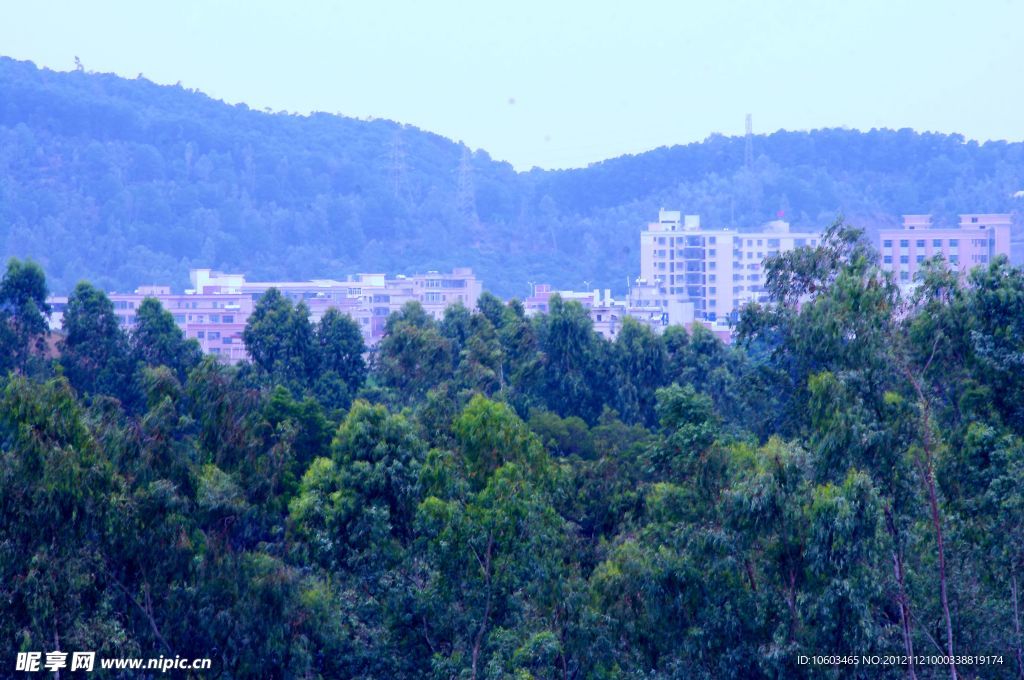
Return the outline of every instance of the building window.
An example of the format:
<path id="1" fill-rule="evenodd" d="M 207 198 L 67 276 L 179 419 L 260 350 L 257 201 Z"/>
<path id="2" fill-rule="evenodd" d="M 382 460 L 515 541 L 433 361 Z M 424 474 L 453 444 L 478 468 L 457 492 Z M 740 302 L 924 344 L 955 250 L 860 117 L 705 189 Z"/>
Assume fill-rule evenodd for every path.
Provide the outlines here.
<path id="1" fill-rule="evenodd" d="M 232 337 L 224 337 L 221 343 L 227 345 L 235 343 L 234 342 L 234 338 Z"/>
<path id="2" fill-rule="evenodd" d="M 213 323 L 220 323 L 220 315 L 216 314 L 211 314 L 210 317 L 210 322 Z"/>
<path id="3" fill-rule="evenodd" d="M 916 262 L 918 263 L 922 263 L 924 259 L 924 256 L 922 255 L 916 255 Z"/>
<path id="4" fill-rule="evenodd" d="M 950 239 L 949 242 L 949 246 L 952 247 L 958 247 L 959 243 L 959 239 Z"/>
<path id="5" fill-rule="evenodd" d="M 934 239 L 933 242 L 933 247 L 936 248 L 941 248 L 942 246 L 942 240 L 940 239 Z"/>
<path id="6" fill-rule="evenodd" d="M 713 286 L 708 288 L 710 296 L 711 295 L 715 295 L 717 291 L 716 292 L 716 287 Z"/>
<path id="7" fill-rule="evenodd" d="M 919 248 L 924 248 L 925 246 L 925 241 L 924 239 L 920 239 L 916 241 L 916 247 Z"/>
<path id="8" fill-rule="evenodd" d="M 949 262 L 952 264 L 958 264 L 959 260 L 959 256 L 955 254 L 951 254 L 949 257 Z"/>
<path id="9" fill-rule="evenodd" d="M 708 263 L 708 269 L 711 270 L 715 270 L 716 268 L 716 262 L 713 261 Z"/>
<path id="10" fill-rule="evenodd" d="M 885 255 L 883 258 L 883 262 L 886 264 L 891 264 L 892 262 L 892 256 L 890 255 Z"/>
<path id="11" fill-rule="evenodd" d="M 978 223 L 978 218 L 976 217 L 972 217 L 971 219 L 971 223 Z"/>
<path id="12" fill-rule="evenodd" d="M 710 249 L 708 252 L 708 257 L 715 257 L 716 255 L 716 249 Z"/>
<path id="13" fill-rule="evenodd" d="M 908 281 L 909 279 L 909 272 L 905 271 L 901 271 L 900 274 L 900 280 L 903 281 Z"/>
<path id="14" fill-rule="evenodd" d="M 708 277 L 709 282 L 715 282 L 716 280 L 716 275 L 714 274 L 709 274 Z"/>
<path id="15" fill-rule="evenodd" d="M 205 331 L 204 331 L 201 330 L 197 332 L 197 338 L 200 339 L 204 339 L 205 337 Z"/>
<path id="16" fill-rule="evenodd" d="M 224 315 L 222 318 L 223 323 L 228 324 L 234 323 L 234 320 L 233 315 Z"/>
<path id="17" fill-rule="evenodd" d="M 892 240 L 888 239 L 887 240 L 883 240 L 883 247 L 888 248 L 892 247 Z"/>
<path id="18" fill-rule="evenodd" d="M 900 262 L 901 264 L 905 264 L 909 263 L 909 256 L 907 255 L 901 255 L 900 258 Z"/>
<path id="19" fill-rule="evenodd" d="M 909 240 L 905 239 L 901 239 L 899 244 L 901 248 L 905 248 L 909 247 Z"/>
<path id="20" fill-rule="evenodd" d="M 716 237 L 712 236 L 708 237 L 708 243 L 711 244 L 715 244 L 716 242 Z"/>

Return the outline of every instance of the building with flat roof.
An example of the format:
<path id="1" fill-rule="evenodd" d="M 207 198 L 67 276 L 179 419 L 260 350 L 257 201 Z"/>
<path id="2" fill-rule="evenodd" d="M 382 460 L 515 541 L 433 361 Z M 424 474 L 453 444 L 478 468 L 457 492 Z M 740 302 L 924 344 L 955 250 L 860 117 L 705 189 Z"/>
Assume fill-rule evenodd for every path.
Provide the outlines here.
<path id="1" fill-rule="evenodd" d="M 557 294 L 563 301 L 579 303 L 589 314 L 595 331 L 607 339 L 615 340 L 627 316 L 659 333 L 669 324 L 669 311 L 652 303 L 643 293 L 651 288 L 639 280 L 631 288 L 626 300 L 617 300 L 612 297 L 610 289 L 595 289 L 590 292 L 555 290 L 548 284 L 537 284 L 531 295 L 524 300 L 524 310 L 528 316 L 550 312 L 550 298 Z M 689 326 L 694 322 L 692 303 L 678 303 L 673 309 L 677 323 Z"/>
<path id="2" fill-rule="evenodd" d="M 699 216 L 661 209 L 657 222 L 649 224 L 640 234 L 641 279 L 654 286 L 651 303 L 668 311 L 670 323 L 686 323 L 674 318 L 677 305 L 684 302 L 692 303 L 695 318 L 710 321 L 727 319 L 748 302 L 768 302 L 768 295 L 765 286 L 764 260 L 768 257 L 800 247 L 817 245 L 821 239 L 820 232 L 793 232 L 788 223 L 780 220 L 771 222 L 754 231 L 739 231 L 731 229 L 706 229 L 701 227 Z"/>
<path id="3" fill-rule="evenodd" d="M 321 279 L 306 281 L 247 281 L 244 275 L 219 272 L 211 269 L 190 270 L 191 289 L 174 294 L 168 286 L 143 286 L 130 293 L 108 293 L 122 328 L 129 329 L 134 326 L 139 305 L 147 297 L 156 298 L 170 314 L 187 337 L 196 339 L 204 352 L 234 363 L 247 358 L 242 333 L 258 299 L 270 289 L 275 288 L 292 301 L 304 303 L 309 310 L 311 322 L 319 322 L 329 308 L 335 308 L 353 318 L 359 326 L 368 345 L 373 345 L 383 337 L 387 318 L 409 301 L 417 300 L 434 319 L 441 319 L 447 306 L 460 303 L 470 309 L 475 308 L 482 291 L 482 284 L 469 268 L 457 268 L 448 273 L 433 272 L 390 278 L 380 272 L 350 275 L 345 280 Z M 60 328 L 68 299 L 64 297 L 50 297 L 52 311 L 49 322 L 52 329 Z"/>
<path id="4" fill-rule="evenodd" d="M 882 268 L 893 273 L 897 283 L 903 286 L 911 286 L 924 261 L 940 254 L 952 266 L 964 274 L 974 267 L 987 264 L 998 254 L 1010 256 L 1010 231 L 1012 222 L 1009 214 L 978 214 L 960 214 L 958 226 L 952 227 L 934 226 L 931 215 L 904 215 L 902 228 L 879 230 L 879 248 Z"/>

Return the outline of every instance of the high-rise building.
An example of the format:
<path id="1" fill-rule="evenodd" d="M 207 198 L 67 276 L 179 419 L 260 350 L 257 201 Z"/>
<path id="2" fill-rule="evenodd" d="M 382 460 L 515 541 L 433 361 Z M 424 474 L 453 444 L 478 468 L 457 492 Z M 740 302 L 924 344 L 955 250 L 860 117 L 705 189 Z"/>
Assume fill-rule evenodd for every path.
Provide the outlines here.
<path id="1" fill-rule="evenodd" d="M 1010 255 L 1010 238 L 1011 216 L 1007 214 L 963 214 L 957 227 L 942 227 L 933 225 L 931 215 L 904 215 L 902 228 L 880 230 L 879 238 L 882 268 L 893 273 L 898 283 L 905 286 L 912 284 L 923 262 L 937 255 L 942 255 L 949 264 L 964 273 L 977 266 L 986 264 L 999 254 Z"/>
<path id="2" fill-rule="evenodd" d="M 684 322 L 671 317 L 680 303 L 692 303 L 694 317 L 709 321 L 726 319 L 749 301 L 765 302 L 769 299 L 765 286 L 764 258 L 804 246 L 816 246 L 822 237 L 819 232 L 792 232 L 788 223 L 779 220 L 765 224 L 759 231 L 743 232 L 730 229 L 703 229 L 698 215 L 683 215 L 678 211 L 661 210 L 657 221 L 641 233 L 641 280 L 655 287 L 653 304 L 666 310 L 671 324 Z"/>

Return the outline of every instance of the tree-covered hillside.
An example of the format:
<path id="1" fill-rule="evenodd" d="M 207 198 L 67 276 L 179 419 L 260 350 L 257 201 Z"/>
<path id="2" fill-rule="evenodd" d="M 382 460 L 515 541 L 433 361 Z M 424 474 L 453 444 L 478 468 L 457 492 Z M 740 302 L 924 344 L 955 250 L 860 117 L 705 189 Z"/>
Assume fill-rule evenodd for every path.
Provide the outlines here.
<path id="1" fill-rule="evenodd" d="M 699 214 L 711 226 L 754 226 L 783 212 L 796 226 L 823 227 L 840 211 L 867 228 L 896 221 L 903 212 L 1013 211 L 1012 193 L 1024 188 L 1024 143 L 966 143 L 957 135 L 918 134 L 908 130 L 783 132 L 755 138 L 753 165 L 744 165 L 744 139 L 713 136 L 703 142 L 610 160 L 579 170 L 516 172 L 508 165 L 436 135 L 388 121 L 365 121 L 326 114 L 303 116 L 255 111 L 243 105 L 231 106 L 184 88 L 102 74 L 40 70 L 30 63 L 0 58 L 0 255 L 36 258 L 43 266 L 54 290 L 67 293 L 83 277 L 106 289 L 128 290 L 142 283 L 165 282 L 183 288 L 190 265 L 240 270 L 259 278 L 303 278 L 378 270 L 397 272 L 471 265 L 498 295 L 524 295 L 529 280 L 579 288 L 584 282 L 617 288 L 638 271 L 637 234 L 662 206 Z"/>
<path id="2" fill-rule="evenodd" d="M 597 335 L 583 306 L 554 297 L 549 313 L 526 318 L 522 304 L 485 293 L 474 311 L 454 305 L 436 322 L 414 301 L 389 318 L 384 339 L 366 356 L 357 324 L 337 312 L 312 325 L 305 308 L 272 291 L 260 299 L 243 336 L 253 362 L 230 367 L 203 356 L 154 299 L 141 305 L 136 326 L 126 333 L 105 293 L 83 282 L 72 293 L 55 357 L 46 351 L 46 280 L 37 264 L 12 259 L 0 284 L 0 646 L 14 652 L 96 650 L 98 657 L 211 658 L 210 672 L 177 677 L 317 679 L 614 680 L 828 678 L 1020 678 L 1024 672 L 1021 589 L 1024 579 L 1024 272 L 1001 256 L 963 281 L 934 260 L 924 268 L 920 288 L 905 296 L 859 232 L 837 224 L 820 244 L 769 259 L 768 287 L 777 305 L 744 309 L 735 345 L 725 346 L 703 327 L 670 326 L 660 335 L 628 318 L 614 342 Z M 124 677 L 97 667 L 96 678 Z"/>

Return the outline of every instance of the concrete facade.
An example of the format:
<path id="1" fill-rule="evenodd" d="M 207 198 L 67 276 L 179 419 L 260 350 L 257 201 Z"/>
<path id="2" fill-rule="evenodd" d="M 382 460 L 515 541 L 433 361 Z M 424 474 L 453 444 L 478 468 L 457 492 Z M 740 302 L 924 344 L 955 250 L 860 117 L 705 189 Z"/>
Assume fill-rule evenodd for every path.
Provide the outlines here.
<path id="1" fill-rule="evenodd" d="M 924 261 L 941 254 L 949 264 L 964 274 L 974 267 L 987 264 L 998 254 L 1010 255 L 1010 240 L 1011 218 L 1009 214 L 977 214 L 960 214 L 957 227 L 934 226 L 931 215 L 904 215 L 902 227 L 898 229 L 884 229 L 879 232 L 879 248 L 882 268 L 893 273 L 897 283 L 903 286 L 911 286 Z"/>
<path id="2" fill-rule="evenodd" d="M 383 337 L 387 317 L 410 301 L 417 300 L 434 319 L 441 319 L 447 306 L 460 303 L 470 309 L 474 309 L 482 291 L 482 284 L 469 268 L 458 268 L 448 273 L 435 272 L 390 278 L 378 273 L 350 275 L 344 281 L 329 279 L 302 281 L 247 281 L 244 275 L 221 272 L 209 269 L 190 270 L 191 288 L 182 293 L 172 293 L 168 286 L 144 286 L 131 293 L 108 293 L 121 326 L 127 330 L 134 326 L 139 305 L 147 296 L 159 300 L 188 338 L 197 339 L 204 353 L 215 355 L 232 364 L 247 358 L 242 333 L 257 301 L 269 288 L 275 288 L 295 303 L 302 302 L 309 308 L 311 322 L 318 323 L 328 309 L 335 308 L 353 318 L 359 326 L 368 345 L 373 345 Z M 48 299 L 53 309 L 49 321 L 52 329 L 60 329 L 67 302 L 67 296 L 56 296 Z"/>
<path id="3" fill-rule="evenodd" d="M 669 312 L 670 323 L 677 323 L 672 306 L 682 302 L 693 303 L 695 317 L 700 320 L 713 321 L 727 319 L 748 302 L 766 302 L 769 298 L 765 288 L 764 260 L 770 256 L 804 246 L 817 246 L 821 239 L 820 232 L 792 232 L 788 223 L 779 220 L 766 224 L 759 231 L 743 232 L 727 229 L 710 230 L 701 228 L 699 215 L 683 215 L 678 211 L 660 210 L 657 222 L 649 224 L 640 236 L 641 272 L 640 279 L 655 286 L 654 304 Z"/>

